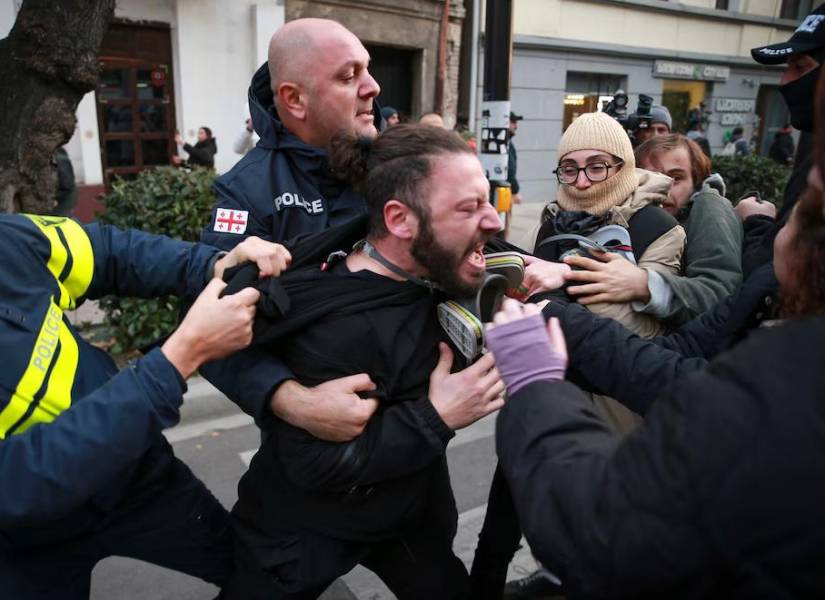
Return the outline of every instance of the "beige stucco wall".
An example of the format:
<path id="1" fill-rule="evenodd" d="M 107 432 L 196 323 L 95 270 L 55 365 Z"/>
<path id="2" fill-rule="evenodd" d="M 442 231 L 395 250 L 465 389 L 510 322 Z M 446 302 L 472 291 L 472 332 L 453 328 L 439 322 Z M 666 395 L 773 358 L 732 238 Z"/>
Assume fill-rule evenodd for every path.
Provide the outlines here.
<path id="1" fill-rule="evenodd" d="M 787 40 L 790 32 L 788 28 L 777 29 L 768 25 L 711 19 L 679 12 L 661 12 L 637 6 L 610 5 L 584 0 L 517 0 L 514 4 L 514 34 L 558 38 L 578 41 L 660 49 L 674 53 L 679 52 L 702 53 L 726 56 L 750 57 L 750 49 L 755 46 Z M 778 2 L 774 0 L 750 0 L 745 7 L 748 13 L 772 17 L 778 10 Z M 708 9 L 712 3 L 708 0 L 695 0 L 684 3 Z"/>
<path id="2" fill-rule="evenodd" d="M 681 0 L 681 3 L 685 5 L 701 7 L 702 8 L 715 8 L 715 0 Z"/>
<path id="3" fill-rule="evenodd" d="M 781 0 L 742 0 L 742 10 L 750 14 L 770 17 L 774 17 L 778 16 L 781 5 Z"/>

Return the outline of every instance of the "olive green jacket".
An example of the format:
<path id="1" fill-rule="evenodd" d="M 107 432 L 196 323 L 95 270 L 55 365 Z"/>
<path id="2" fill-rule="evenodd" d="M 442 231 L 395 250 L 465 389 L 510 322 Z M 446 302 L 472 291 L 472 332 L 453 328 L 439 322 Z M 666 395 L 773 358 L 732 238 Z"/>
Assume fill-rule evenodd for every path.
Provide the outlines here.
<path id="1" fill-rule="evenodd" d="M 723 299 L 737 291 L 742 281 L 741 251 L 743 238 L 743 228 L 730 203 L 724 196 L 725 184 L 717 173 L 704 181 L 700 190 L 695 192 L 676 217 L 687 233 L 686 249 L 682 257 L 683 268 L 682 275 L 671 272 L 648 270 L 651 300 L 648 304 L 634 303 L 634 309 L 667 320 L 671 326 L 676 326 L 710 309 Z"/>

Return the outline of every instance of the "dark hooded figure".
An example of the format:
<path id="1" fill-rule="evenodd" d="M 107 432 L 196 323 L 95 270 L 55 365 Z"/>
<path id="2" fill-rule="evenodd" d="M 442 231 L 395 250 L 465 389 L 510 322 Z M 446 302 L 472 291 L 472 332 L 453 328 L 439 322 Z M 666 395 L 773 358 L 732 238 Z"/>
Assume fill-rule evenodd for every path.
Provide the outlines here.
<path id="1" fill-rule="evenodd" d="M 808 175 L 813 163 L 813 156 L 809 145 L 805 143 L 806 135 L 813 132 L 816 88 L 822 71 L 821 66 L 825 56 L 825 4 L 817 8 L 805 18 L 788 41 L 751 49 L 751 55 L 759 64 L 772 65 L 785 64 L 785 69 L 780 80 L 779 90 L 787 105 L 792 126 L 803 134 L 794 160 L 794 166 L 783 194 L 782 206 L 775 218 L 754 213 L 744 215 L 745 242 L 743 248 L 743 272 L 746 277 L 756 269 L 770 261 L 773 253 L 773 240 L 787 220 L 794 205 L 807 186 Z"/>
<path id="2" fill-rule="evenodd" d="M 776 132 L 768 153 L 770 158 L 782 166 L 792 166 L 795 149 L 795 145 L 791 135 L 792 131 L 790 122 Z"/>

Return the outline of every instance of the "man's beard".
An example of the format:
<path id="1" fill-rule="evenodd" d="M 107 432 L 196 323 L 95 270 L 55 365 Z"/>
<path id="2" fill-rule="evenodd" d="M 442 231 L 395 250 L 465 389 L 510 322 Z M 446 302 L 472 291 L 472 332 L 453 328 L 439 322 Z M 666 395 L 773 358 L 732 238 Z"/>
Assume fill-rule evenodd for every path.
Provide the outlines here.
<path id="1" fill-rule="evenodd" d="M 457 256 L 454 252 L 449 250 L 436 241 L 429 219 L 421 218 L 419 226 L 419 231 L 410 248 L 410 254 L 419 264 L 427 270 L 430 279 L 438 283 L 447 295 L 456 298 L 466 297 L 475 295 L 481 287 L 484 280 L 483 272 L 471 282 L 460 279 L 458 271 L 463 261 L 467 256 L 481 242 L 486 241 L 484 236 L 479 235 L 463 254 Z"/>

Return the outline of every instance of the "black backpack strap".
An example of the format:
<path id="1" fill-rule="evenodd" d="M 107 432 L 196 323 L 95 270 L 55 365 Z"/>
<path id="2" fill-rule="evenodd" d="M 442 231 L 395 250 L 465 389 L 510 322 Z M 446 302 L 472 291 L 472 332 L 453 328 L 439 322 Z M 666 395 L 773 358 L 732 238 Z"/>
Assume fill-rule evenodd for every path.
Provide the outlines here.
<path id="1" fill-rule="evenodd" d="M 542 244 L 545 240 L 557 234 L 553 221 L 550 219 L 541 224 L 534 246 L 533 255 L 544 260 L 554 262 L 558 262 L 562 253 L 558 243 L 554 243 Z"/>
<path id="2" fill-rule="evenodd" d="M 541 247 L 545 245 L 561 241 L 576 241 L 580 246 L 583 244 L 589 248 L 602 252 L 609 252 L 608 248 L 607 248 L 585 236 L 574 234 L 556 234 L 545 239 L 538 243 L 536 248 L 537 250 Z"/>
<path id="3" fill-rule="evenodd" d="M 675 218 L 659 206 L 653 205 L 648 205 L 638 211 L 630 218 L 628 230 L 630 235 L 634 255 L 638 263 L 650 244 L 679 224 Z"/>

